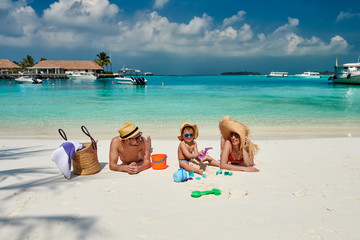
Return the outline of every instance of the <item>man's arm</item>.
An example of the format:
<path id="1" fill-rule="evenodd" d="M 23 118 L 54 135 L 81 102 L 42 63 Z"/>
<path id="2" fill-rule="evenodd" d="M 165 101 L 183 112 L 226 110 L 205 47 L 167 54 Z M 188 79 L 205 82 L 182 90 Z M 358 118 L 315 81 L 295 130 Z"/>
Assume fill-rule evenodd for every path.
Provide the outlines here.
<path id="1" fill-rule="evenodd" d="M 139 166 L 137 166 L 138 172 L 140 172 L 150 168 L 151 167 L 150 154 L 150 150 L 145 138 L 143 137 L 142 136 L 143 147 L 141 153 L 141 157 L 143 160 L 143 164 Z"/>
<path id="2" fill-rule="evenodd" d="M 118 138 L 113 138 L 110 144 L 109 161 L 109 166 L 110 170 L 116 171 L 129 172 L 129 166 L 127 165 L 122 164 L 122 165 L 117 164 L 119 156 L 117 146 L 119 143 L 120 139 Z"/>

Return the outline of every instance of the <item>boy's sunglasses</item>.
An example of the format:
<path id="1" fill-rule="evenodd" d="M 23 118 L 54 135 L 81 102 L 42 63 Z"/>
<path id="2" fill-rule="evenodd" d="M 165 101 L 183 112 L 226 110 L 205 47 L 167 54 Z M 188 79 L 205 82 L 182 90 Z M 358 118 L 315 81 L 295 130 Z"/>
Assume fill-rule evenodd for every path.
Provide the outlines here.
<path id="1" fill-rule="evenodd" d="M 186 138 L 190 137 L 194 137 L 195 135 L 195 133 L 191 133 L 187 134 L 184 134 L 185 139 Z"/>

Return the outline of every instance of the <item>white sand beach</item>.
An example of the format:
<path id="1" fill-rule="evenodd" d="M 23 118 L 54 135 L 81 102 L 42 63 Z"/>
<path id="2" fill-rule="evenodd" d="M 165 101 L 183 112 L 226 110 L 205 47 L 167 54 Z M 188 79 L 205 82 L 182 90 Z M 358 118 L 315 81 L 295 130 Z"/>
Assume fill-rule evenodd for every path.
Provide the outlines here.
<path id="1" fill-rule="evenodd" d="M 233 172 L 233 176 L 216 175 L 217 168 L 209 167 L 205 170 L 208 177 L 183 183 L 174 183 L 172 175 L 178 169 L 177 152 L 178 141 L 153 140 L 153 153 L 166 153 L 168 168 L 164 170 L 149 169 L 134 176 L 123 173 L 110 171 L 108 167 L 108 155 L 110 139 L 100 139 L 98 143 L 98 155 L 101 171 L 95 175 L 83 176 L 72 175 L 71 179 L 67 181 L 51 159 L 51 154 L 62 142 L 61 140 L 45 139 L 0 139 L 0 238 L 8 240 L 17 239 L 164 239 L 340 239 L 359 239 L 358 228 L 360 224 L 360 153 L 359 146 L 360 138 L 349 137 L 347 138 L 332 138 L 277 140 L 253 140 L 259 145 L 261 150 L 256 157 L 256 167 L 260 169 L 260 173 Z M 219 140 L 203 140 L 199 138 L 198 143 L 199 148 L 213 147 L 209 154 L 219 160 Z M 222 191 L 221 196 L 209 195 L 194 199 L 190 195 L 193 190 L 210 190 L 215 187 Z"/>

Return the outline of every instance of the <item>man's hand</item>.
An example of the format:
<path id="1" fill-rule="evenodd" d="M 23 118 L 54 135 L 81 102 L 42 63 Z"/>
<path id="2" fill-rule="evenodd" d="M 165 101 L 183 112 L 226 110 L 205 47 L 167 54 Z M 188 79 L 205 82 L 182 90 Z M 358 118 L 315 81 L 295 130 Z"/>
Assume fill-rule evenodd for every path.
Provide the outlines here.
<path id="1" fill-rule="evenodd" d="M 135 174 L 139 173 L 139 170 L 137 164 L 134 162 L 130 163 L 128 166 L 128 171 L 126 171 L 130 174 Z"/>

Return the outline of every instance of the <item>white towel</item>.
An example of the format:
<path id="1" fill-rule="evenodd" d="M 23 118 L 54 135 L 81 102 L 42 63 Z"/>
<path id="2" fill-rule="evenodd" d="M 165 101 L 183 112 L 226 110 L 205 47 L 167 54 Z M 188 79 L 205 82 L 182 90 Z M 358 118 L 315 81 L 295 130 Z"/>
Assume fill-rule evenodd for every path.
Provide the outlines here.
<path id="1" fill-rule="evenodd" d="M 71 175 L 71 161 L 76 151 L 84 148 L 86 147 L 77 142 L 71 141 L 66 141 L 57 149 L 52 153 L 52 161 L 54 161 L 60 170 L 67 179 L 69 179 Z"/>

